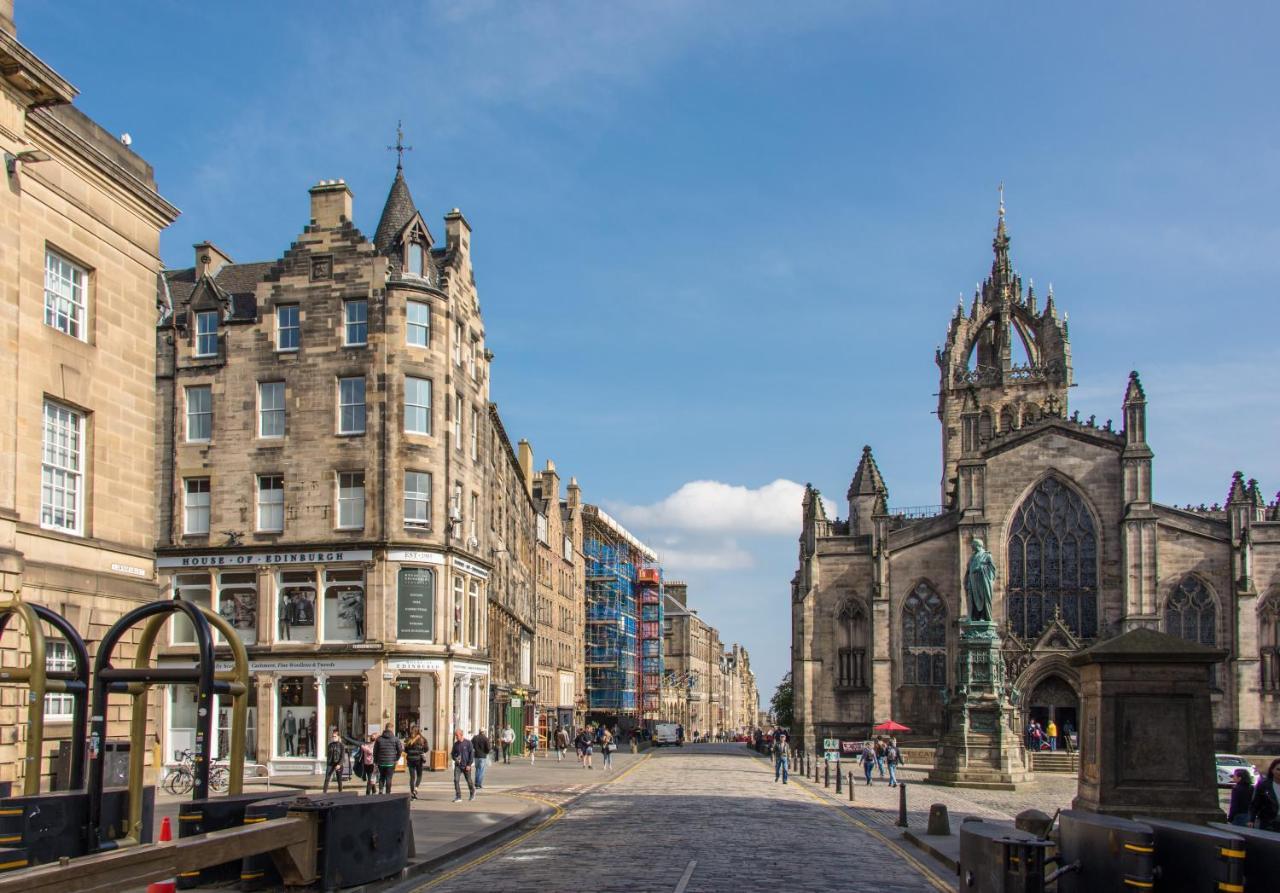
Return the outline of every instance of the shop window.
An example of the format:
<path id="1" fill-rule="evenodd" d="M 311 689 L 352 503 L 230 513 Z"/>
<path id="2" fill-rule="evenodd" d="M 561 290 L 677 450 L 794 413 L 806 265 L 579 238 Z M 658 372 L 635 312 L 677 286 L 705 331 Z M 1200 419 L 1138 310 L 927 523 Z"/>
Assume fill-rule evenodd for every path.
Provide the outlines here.
<path id="1" fill-rule="evenodd" d="M 327 641 L 358 642 L 365 640 L 365 602 L 364 571 L 359 569 L 326 570 L 325 577 L 324 623 L 323 638 Z"/>
<path id="2" fill-rule="evenodd" d="M 332 730 L 337 729 L 345 739 L 364 740 L 367 725 L 366 690 L 365 680 L 361 675 L 350 677 L 330 677 L 326 683 L 325 698 L 325 723 L 322 731 L 326 745 Z"/>
<path id="3" fill-rule="evenodd" d="M 314 680 L 311 676 L 299 677 L 281 677 L 278 690 L 276 757 L 316 757 L 317 690 Z"/>
<path id="4" fill-rule="evenodd" d="M 209 573 L 199 574 L 182 574 L 177 576 L 175 582 L 175 590 L 177 597 L 201 607 L 212 608 L 211 594 L 212 590 Z M 171 622 L 171 644 L 196 644 L 195 628 L 184 614 L 175 613 Z"/>
<path id="5" fill-rule="evenodd" d="M 226 759 L 230 752 L 230 740 L 233 699 L 229 696 L 218 697 L 217 726 L 215 734 L 215 759 Z M 247 696 L 248 700 L 246 716 L 244 755 L 247 762 L 257 762 L 257 691 L 255 685 L 250 684 Z"/>
<path id="6" fill-rule="evenodd" d="M 280 576 L 279 596 L 277 606 L 277 641 L 287 641 L 309 643 L 315 642 L 316 579 L 314 571 L 281 571 Z"/>
<path id="7" fill-rule="evenodd" d="M 195 751 L 197 704 L 197 691 L 195 686 L 185 685 L 174 685 L 169 687 L 170 698 L 168 748 L 165 759 L 170 762 L 176 762 L 180 760 L 184 751 Z"/>
<path id="8" fill-rule="evenodd" d="M 219 589 L 218 612 L 236 631 L 242 642 L 253 645 L 257 639 L 257 613 L 258 607 L 257 576 L 256 572 L 224 572 L 219 577 Z"/>

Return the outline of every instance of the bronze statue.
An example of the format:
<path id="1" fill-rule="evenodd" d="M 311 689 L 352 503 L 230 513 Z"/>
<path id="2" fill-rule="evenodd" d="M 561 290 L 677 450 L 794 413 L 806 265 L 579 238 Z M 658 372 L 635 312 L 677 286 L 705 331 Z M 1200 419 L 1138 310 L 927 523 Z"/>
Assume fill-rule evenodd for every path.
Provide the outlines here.
<path id="1" fill-rule="evenodd" d="M 965 577 L 965 587 L 968 598 L 970 621 L 992 621 L 992 613 L 993 591 L 997 570 L 991 553 L 985 549 L 983 541 L 975 536 L 971 541 L 973 551 Z"/>

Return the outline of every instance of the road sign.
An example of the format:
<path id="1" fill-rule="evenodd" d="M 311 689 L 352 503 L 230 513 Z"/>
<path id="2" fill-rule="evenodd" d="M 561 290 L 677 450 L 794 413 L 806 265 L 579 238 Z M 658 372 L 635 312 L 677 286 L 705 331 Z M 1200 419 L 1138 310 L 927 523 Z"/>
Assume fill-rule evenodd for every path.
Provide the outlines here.
<path id="1" fill-rule="evenodd" d="M 826 751 L 832 751 L 839 748 L 839 743 L 838 739 L 830 738 L 825 738 L 823 748 Z"/>

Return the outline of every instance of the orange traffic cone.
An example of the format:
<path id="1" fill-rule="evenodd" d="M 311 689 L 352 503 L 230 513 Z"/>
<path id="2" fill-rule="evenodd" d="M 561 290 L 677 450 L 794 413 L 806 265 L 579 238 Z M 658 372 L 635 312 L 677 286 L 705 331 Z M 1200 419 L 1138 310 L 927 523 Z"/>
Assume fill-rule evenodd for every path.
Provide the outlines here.
<path id="1" fill-rule="evenodd" d="M 168 879 L 151 883 L 147 887 L 146 893 L 176 893 L 176 876 Z M 172 842 L 172 835 L 170 818 L 166 816 L 162 820 L 158 843 Z"/>

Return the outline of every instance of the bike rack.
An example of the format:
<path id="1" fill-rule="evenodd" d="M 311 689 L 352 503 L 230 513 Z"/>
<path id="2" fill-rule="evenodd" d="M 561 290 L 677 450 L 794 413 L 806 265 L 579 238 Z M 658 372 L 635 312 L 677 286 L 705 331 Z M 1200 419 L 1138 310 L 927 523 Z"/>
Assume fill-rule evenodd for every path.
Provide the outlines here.
<path id="1" fill-rule="evenodd" d="M 134 846 L 140 843 L 142 824 L 142 797 L 145 756 L 148 696 L 151 685 L 197 684 L 197 721 L 193 799 L 207 799 L 213 719 L 212 700 L 215 695 L 233 696 L 228 794 L 239 794 L 242 788 L 249 671 L 247 653 L 237 633 L 223 617 L 211 610 L 176 598 L 143 605 L 125 614 L 108 631 L 100 645 L 94 667 L 93 704 L 89 750 L 89 821 L 86 829 L 88 852 Z M 100 831 L 105 768 L 101 744 L 105 741 L 108 700 L 111 693 L 127 693 L 133 697 L 130 725 L 129 811 L 127 835 L 112 841 L 100 841 Z M 150 665 L 156 638 L 171 615 L 183 613 L 195 629 L 198 662 L 192 667 L 154 667 Z M 111 661 L 115 648 L 128 630 L 145 620 L 133 667 L 113 668 Z M 232 651 L 233 669 L 216 671 L 213 629 L 220 633 Z"/>
<path id="2" fill-rule="evenodd" d="M 85 720 L 89 678 L 89 659 L 86 645 L 78 631 L 61 615 L 42 605 L 15 600 L 0 605 L 0 635 L 4 631 L 12 617 L 16 616 L 22 619 L 30 644 L 30 664 L 26 667 L 0 669 L 0 684 L 25 683 L 29 689 L 27 709 L 27 741 L 24 780 L 24 795 L 35 795 L 40 793 L 44 737 L 44 697 L 49 692 L 70 694 L 73 699 L 72 739 L 69 790 L 79 790 L 84 784 L 85 736 Z M 47 622 L 63 636 L 71 649 L 75 662 L 74 670 L 48 671 L 46 664 L 46 640 L 41 621 Z"/>

